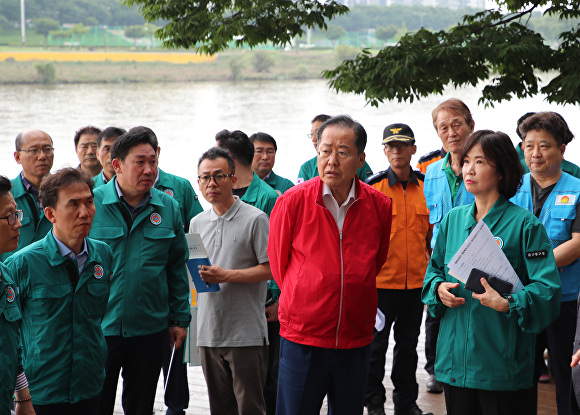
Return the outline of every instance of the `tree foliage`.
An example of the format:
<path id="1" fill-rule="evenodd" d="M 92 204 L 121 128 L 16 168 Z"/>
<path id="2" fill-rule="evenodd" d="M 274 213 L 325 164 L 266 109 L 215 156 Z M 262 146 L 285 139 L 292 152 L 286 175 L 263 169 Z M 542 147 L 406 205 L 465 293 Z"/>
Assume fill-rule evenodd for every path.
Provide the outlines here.
<path id="1" fill-rule="evenodd" d="M 325 71 L 323 76 L 330 81 L 330 87 L 338 91 L 362 94 L 371 105 L 376 106 L 386 100 L 413 101 L 432 94 L 442 94 L 445 87 L 451 85 L 457 87 L 485 82 L 479 102 L 487 106 L 516 97 L 520 98 L 533 96 L 541 92 L 546 95 L 547 101 L 554 103 L 580 103 L 580 24 L 559 34 L 561 43 L 555 50 L 548 46 L 541 35 L 529 27 L 529 19 L 532 12 L 540 6 L 548 7 L 544 13 L 562 18 L 578 18 L 580 14 L 580 0 L 574 0 L 549 2 L 543 0 L 532 3 L 518 0 L 506 0 L 502 4 L 510 12 L 501 14 L 498 10 L 489 10 L 466 16 L 460 24 L 446 31 L 431 32 L 424 29 L 404 36 L 397 45 L 385 48 L 375 55 L 366 49 L 354 59 L 345 61 L 333 70 Z"/>
<path id="2" fill-rule="evenodd" d="M 140 14 L 137 7 L 131 9 L 123 6 L 119 0 L 26 0 L 25 4 L 26 8 L 26 18 L 33 20 L 37 18 L 51 18 L 57 20 L 62 24 L 69 23 L 78 23 L 82 22 L 86 25 L 93 26 L 85 20 L 90 16 L 94 18 L 100 23 L 110 26 L 118 26 L 144 24 L 144 19 Z M 6 17 L 11 22 L 20 23 L 20 0 L 0 0 L 0 14 Z"/>
<path id="3" fill-rule="evenodd" d="M 375 34 L 378 39 L 383 41 L 386 42 L 394 37 L 397 33 L 399 29 L 398 27 L 393 24 L 389 24 L 388 26 L 380 26 L 376 27 L 376 31 Z"/>
<path id="4" fill-rule="evenodd" d="M 36 32 L 41 35 L 45 37 L 45 47 L 47 43 L 48 36 L 51 31 L 60 30 L 60 25 L 58 21 L 53 19 L 47 18 L 38 18 L 33 21 L 34 27 Z"/>
<path id="5" fill-rule="evenodd" d="M 228 48 L 231 41 L 235 41 L 236 46 L 247 45 L 251 47 L 267 42 L 277 45 L 283 45 L 291 41 L 295 36 L 304 34 L 306 28 L 326 29 L 326 21 L 333 16 L 346 13 L 349 9 L 333 0 L 322 3 L 316 0 L 201 0 L 194 2 L 187 0 L 122 0 L 124 4 L 130 6 L 137 5 L 147 21 L 152 22 L 161 19 L 169 22 L 155 34 L 167 48 L 193 48 L 199 51 L 212 54 Z"/>

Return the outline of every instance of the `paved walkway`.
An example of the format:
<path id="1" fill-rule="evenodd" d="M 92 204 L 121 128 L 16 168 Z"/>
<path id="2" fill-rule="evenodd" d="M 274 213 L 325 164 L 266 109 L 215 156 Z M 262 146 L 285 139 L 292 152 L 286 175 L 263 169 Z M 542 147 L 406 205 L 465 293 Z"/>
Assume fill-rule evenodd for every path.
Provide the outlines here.
<path id="1" fill-rule="evenodd" d="M 417 372 L 417 377 L 419 385 L 419 398 L 417 402 L 421 410 L 432 412 L 436 415 L 442 415 L 446 414 L 443 394 L 438 395 L 427 393 L 425 387 L 428 377 L 423 368 L 425 364 L 424 345 L 424 332 L 422 331 L 420 337 L 418 347 L 419 362 Z M 189 407 L 186 411 L 187 415 L 210 415 L 207 390 L 201 367 L 188 367 L 188 374 L 190 393 Z M 557 413 L 555 399 L 555 391 L 554 382 L 547 384 L 540 384 L 538 415 L 552 415 Z M 393 337 L 391 331 L 391 338 L 389 344 L 389 350 L 387 354 L 385 385 L 387 391 L 386 414 L 390 415 L 394 413 L 394 409 L 391 398 L 393 387 L 389 377 L 392 363 Z M 160 380 L 157 388 L 155 410 L 155 414 L 164 414 L 166 409 L 163 403 L 163 385 Z M 118 387 L 115 414 L 123 414 L 121 403 L 121 382 Z M 325 403 L 320 414 L 327 414 L 327 409 Z"/>

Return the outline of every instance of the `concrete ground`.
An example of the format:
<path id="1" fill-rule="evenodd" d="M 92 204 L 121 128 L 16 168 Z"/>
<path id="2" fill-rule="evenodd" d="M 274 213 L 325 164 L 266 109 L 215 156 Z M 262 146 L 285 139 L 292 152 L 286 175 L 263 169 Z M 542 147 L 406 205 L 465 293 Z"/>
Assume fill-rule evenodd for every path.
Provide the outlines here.
<path id="1" fill-rule="evenodd" d="M 423 368 L 425 364 L 424 345 L 424 333 L 422 329 L 418 346 L 418 353 L 419 359 L 417 373 L 417 378 L 419 386 L 419 396 L 417 404 L 423 411 L 432 412 L 436 415 L 442 415 L 446 414 L 443 394 L 438 395 L 427 393 L 425 385 L 429 377 Z M 207 390 L 201 367 L 188 367 L 188 374 L 190 393 L 189 407 L 186 411 L 187 415 L 205 415 L 210 414 Z M 555 387 L 553 382 L 539 385 L 539 394 L 538 415 L 552 415 L 557 413 L 555 398 Z M 392 361 L 392 351 L 394 342 L 391 331 L 391 338 L 387 355 L 386 372 L 384 383 L 387 390 L 387 400 L 385 407 L 387 415 L 395 414 L 392 402 L 391 395 L 393 388 L 389 377 Z M 160 379 L 156 393 L 155 414 L 164 414 L 166 409 L 163 403 L 163 384 Z M 121 380 L 118 387 L 115 409 L 115 414 L 123 414 L 121 403 Z M 322 409 L 321 414 L 327 414 L 326 402 Z"/>

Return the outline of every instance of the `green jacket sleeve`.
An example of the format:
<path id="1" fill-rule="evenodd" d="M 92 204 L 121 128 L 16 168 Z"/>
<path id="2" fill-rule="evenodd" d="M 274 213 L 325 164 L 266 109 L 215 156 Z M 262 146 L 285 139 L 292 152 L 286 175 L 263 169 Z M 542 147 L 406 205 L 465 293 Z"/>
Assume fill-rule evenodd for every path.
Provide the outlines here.
<path id="1" fill-rule="evenodd" d="M 446 307 L 439 298 L 435 290 L 439 284 L 447 280 L 445 269 L 445 252 L 448 229 L 448 217 L 446 216 L 441 222 L 435 245 L 427 268 L 422 291 L 422 301 L 427 306 L 428 310 L 433 317 L 440 317 L 445 313 Z"/>
<path id="2" fill-rule="evenodd" d="M 521 255 L 527 276 L 520 275 L 525 287 L 518 292 L 512 295 L 514 302 L 510 304 L 510 309 L 507 317 L 517 317 L 519 326 L 523 331 L 533 333 L 541 333 L 558 315 L 560 310 L 561 286 L 559 274 L 554 257 L 551 245 L 544 227 L 539 221 L 533 221 L 525 224 L 522 233 L 522 245 L 524 249 Z M 547 251 L 548 257 L 539 257 L 527 258 L 526 252 Z"/>
<path id="3" fill-rule="evenodd" d="M 191 317 L 189 302 L 189 288 L 188 277 L 186 267 L 186 262 L 189 256 L 189 253 L 184 231 L 180 219 L 180 215 L 175 215 L 176 220 L 174 224 L 176 235 L 169 250 L 170 256 L 167 263 L 167 277 L 170 307 L 169 318 L 169 326 L 188 327 Z M 177 209 L 176 203 L 174 208 Z"/>

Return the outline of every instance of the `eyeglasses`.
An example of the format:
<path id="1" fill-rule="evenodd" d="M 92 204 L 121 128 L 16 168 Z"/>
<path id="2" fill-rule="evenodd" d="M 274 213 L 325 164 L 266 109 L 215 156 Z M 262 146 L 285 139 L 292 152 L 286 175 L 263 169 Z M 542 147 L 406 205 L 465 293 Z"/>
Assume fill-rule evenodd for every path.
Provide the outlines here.
<path id="1" fill-rule="evenodd" d="M 22 221 L 23 217 L 23 210 L 17 210 L 13 213 L 9 214 L 9 215 L 4 217 L 0 217 L 0 219 L 6 219 L 8 223 L 9 226 L 13 226 L 16 222 L 16 217 L 20 221 Z"/>
<path id="2" fill-rule="evenodd" d="M 267 151 L 259 150 L 255 150 L 254 154 L 257 155 L 263 156 L 265 154 L 269 156 L 275 155 L 276 151 L 273 149 L 268 149 Z"/>
<path id="3" fill-rule="evenodd" d="M 353 154 L 348 153 L 343 151 L 337 151 L 335 152 L 331 150 L 319 150 L 318 153 L 319 157 L 323 159 L 326 159 L 331 157 L 334 152 L 335 154 L 338 159 L 343 161 L 349 159 Z M 356 153 L 356 155 L 357 155 L 361 153 Z"/>
<path id="4" fill-rule="evenodd" d="M 222 174 L 218 174 L 214 175 L 204 175 L 198 176 L 199 182 L 202 184 L 209 184 L 212 178 L 213 178 L 216 183 L 216 184 L 220 184 L 224 182 L 225 181 L 227 177 L 232 177 L 235 175 L 233 174 L 228 174 L 230 175 Z"/>
<path id="5" fill-rule="evenodd" d="M 306 134 L 308 138 L 312 139 L 311 138 L 317 135 L 317 133 L 313 134 L 311 133 L 307 133 L 309 134 Z"/>
<path id="6" fill-rule="evenodd" d="M 409 143 L 405 143 L 393 144 L 389 143 L 385 145 L 385 147 L 387 150 L 388 151 L 393 151 L 396 149 L 399 151 L 403 151 L 407 149 L 407 148 L 412 145 Z"/>
<path id="7" fill-rule="evenodd" d="M 80 145 L 79 146 L 80 149 L 84 150 L 88 150 L 88 149 L 90 145 L 91 149 L 96 151 L 97 149 L 97 143 L 95 142 L 93 143 L 84 143 Z"/>
<path id="8" fill-rule="evenodd" d="M 27 152 L 34 156 L 38 155 L 41 150 L 45 155 L 49 156 L 54 154 L 54 148 L 52 147 L 47 146 L 39 149 L 38 148 L 22 149 L 16 150 L 19 152 Z"/>

